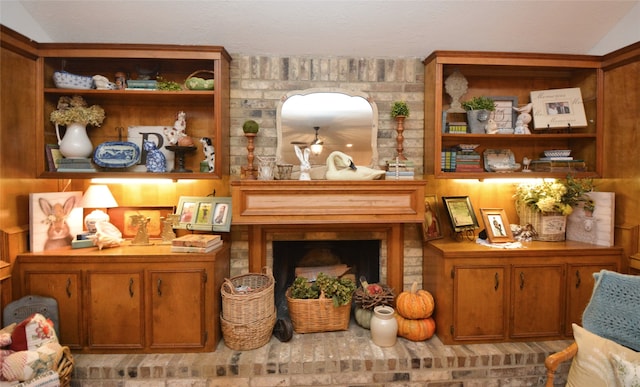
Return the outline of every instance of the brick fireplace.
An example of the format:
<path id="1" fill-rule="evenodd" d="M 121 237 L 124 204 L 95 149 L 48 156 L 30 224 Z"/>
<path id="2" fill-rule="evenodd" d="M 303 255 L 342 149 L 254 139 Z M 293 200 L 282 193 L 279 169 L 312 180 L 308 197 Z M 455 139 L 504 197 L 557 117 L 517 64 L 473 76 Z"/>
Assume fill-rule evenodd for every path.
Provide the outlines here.
<path id="1" fill-rule="evenodd" d="M 404 224 L 424 222 L 424 181 L 331 181 L 323 180 L 301 181 L 256 181 L 244 180 L 231 182 L 233 223 L 248 226 L 248 256 L 250 272 L 261 272 L 263 267 L 273 267 L 273 241 L 284 240 L 380 240 L 380 279 L 398 292 L 403 288 L 404 251 Z"/>

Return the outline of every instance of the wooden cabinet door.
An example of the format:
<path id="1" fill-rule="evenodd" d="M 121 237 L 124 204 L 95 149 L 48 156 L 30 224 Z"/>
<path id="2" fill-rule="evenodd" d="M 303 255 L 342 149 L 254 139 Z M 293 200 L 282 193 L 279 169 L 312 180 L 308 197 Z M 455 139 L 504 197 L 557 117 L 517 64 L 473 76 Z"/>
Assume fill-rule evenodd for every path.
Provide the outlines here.
<path id="1" fill-rule="evenodd" d="M 593 274 L 603 269 L 614 271 L 617 269 L 615 263 L 607 264 L 572 264 L 568 265 L 567 280 L 567 310 L 565 333 L 568 336 L 572 336 L 573 332 L 571 324 L 574 323 L 581 324 L 581 320 L 583 312 L 591 297 L 595 281 Z"/>
<path id="2" fill-rule="evenodd" d="M 454 291 L 453 300 L 453 317 L 452 336 L 454 340 L 501 339 L 505 339 L 506 325 L 506 314 L 507 296 L 505 278 L 506 270 L 505 266 L 455 266 L 453 270 Z"/>
<path id="3" fill-rule="evenodd" d="M 78 349 L 82 348 L 83 344 L 84 331 L 82 323 L 82 296 L 81 271 L 54 271 L 30 270 L 26 269 L 24 273 L 24 278 L 25 284 L 23 296 L 28 295 L 37 295 L 55 298 L 58 304 L 59 320 L 58 337 L 61 344 L 68 346 L 72 349 Z"/>
<path id="4" fill-rule="evenodd" d="M 563 334 L 564 308 L 564 293 L 565 286 L 563 264 L 541 266 L 535 265 L 514 265 L 511 272 L 511 323 L 510 336 L 514 338 L 523 337 L 533 337 L 558 336 Z"/>
<path id="5" fill-rule="evenodd" d="M 134 348 L 138 349 L 144 347 L 144 308 L 142 292 L 144 287 L 142 282 L 143 276 L 142 271 L 104 271 L 92 270 L 87 272 L 88 299 L 87 308 L 88 330 L 88 344 L 91 349 L 115 349 Z"/>
<path id="6" fill-rule="evenodd" d="M 170 348 L 178 346 L 184 348 L 201 348 L 205 345 L 207 336 L 205 320 L 205 307 L 207 302 L 214 302 L 205 298 L 206 273 L 204 269 L 173 270 L 172 271 L 151 270 L 150 275 L 151 312 L 150 333 L 150 346 L 155 349 L 164 348 Z"/>

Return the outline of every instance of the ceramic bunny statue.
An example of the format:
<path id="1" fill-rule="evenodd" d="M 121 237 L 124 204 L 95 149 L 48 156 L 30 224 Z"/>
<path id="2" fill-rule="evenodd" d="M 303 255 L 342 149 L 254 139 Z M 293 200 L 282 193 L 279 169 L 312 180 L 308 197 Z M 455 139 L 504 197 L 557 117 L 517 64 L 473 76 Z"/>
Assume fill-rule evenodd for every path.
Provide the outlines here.
<path id="1" fill-rule="evenodd" d="M 309 173 L 311 169 L 311 165 L 309 160 L 310 154 L 310 149 L 306 147 L 303 151 L 299 146 L 295 145 L 295 152 L 301 163 L 300 166 L 300 175 L 299 180 L 311 180 Z"/>

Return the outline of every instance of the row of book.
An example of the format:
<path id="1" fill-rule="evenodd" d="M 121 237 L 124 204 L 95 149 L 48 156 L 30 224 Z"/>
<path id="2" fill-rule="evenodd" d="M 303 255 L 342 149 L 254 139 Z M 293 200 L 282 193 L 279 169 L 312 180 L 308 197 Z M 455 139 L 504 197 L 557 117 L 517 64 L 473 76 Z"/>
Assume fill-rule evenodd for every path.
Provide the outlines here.
<path id="1" fill-rule="evenodd" d="M 224 243 L 219 235 L 199 234 L 190 234 L 173 239 L 171 243 L 171 252 L 190 253 L 206 253 L 216 249 Z"/>

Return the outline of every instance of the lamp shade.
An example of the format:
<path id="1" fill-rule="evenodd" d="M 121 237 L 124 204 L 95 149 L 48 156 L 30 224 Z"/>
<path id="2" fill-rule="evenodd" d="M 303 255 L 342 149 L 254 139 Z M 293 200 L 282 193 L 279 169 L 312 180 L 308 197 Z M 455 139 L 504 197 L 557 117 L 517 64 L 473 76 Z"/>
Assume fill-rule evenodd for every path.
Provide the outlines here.
<path id="1" fill-rule="evenodd" d="M 109 221 L 110 217 L 106 213 L 98 209 L 105 208 L 111 208 L 119 206 L 109 189 L 107 185 L 91 185 L 84 194 L 82 200 L 82 207 L 91 209 L 92 208 L 96 209 L 85 217 L 85 226 L 89 232 L 96 232 L 95 223 L 103 221 Z"/>

